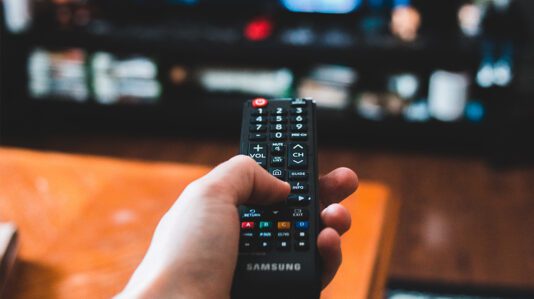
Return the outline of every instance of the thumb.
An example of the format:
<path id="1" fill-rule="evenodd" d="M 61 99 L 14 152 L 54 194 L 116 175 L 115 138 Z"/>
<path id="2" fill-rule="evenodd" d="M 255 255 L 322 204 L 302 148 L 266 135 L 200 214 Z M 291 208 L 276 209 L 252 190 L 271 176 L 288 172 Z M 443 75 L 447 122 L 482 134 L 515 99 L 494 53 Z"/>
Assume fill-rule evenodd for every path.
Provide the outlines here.
<path id="1" fill-rule="evenodd" d="M 236 205 L 247 204 L 259 204 L 266 205 L 275 203 L 286 199 L 290 191 L 289 184 L 276 178 L 270 174 L 260 166 L 250 157 L 243 155 L 238 155 L 219 165 L 201 179 L 203 186 L 211 186 L 209 189 L 219 194 L 213 194 L 217 197 L 222 197 Z"/>

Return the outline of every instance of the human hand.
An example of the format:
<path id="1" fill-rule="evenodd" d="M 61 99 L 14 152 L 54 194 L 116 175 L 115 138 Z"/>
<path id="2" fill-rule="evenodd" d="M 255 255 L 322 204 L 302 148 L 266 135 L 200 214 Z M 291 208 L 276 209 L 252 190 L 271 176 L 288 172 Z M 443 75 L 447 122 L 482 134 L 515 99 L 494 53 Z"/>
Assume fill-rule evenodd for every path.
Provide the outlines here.
<path id="1" fill-rule="evenodd" d="M 136 270 L 125 288 L 116 298 L 229 298 L 235 266 L 237 261 L 239 236 L 239 218 L 237 206 L 243 204 L 272 204 L 287 198 L 290 191 L 289 184 L 273 177 L 253 160 L 245 156 L 237 156 L 218 166 L 206 175 L 190 184 L 183 192 L 175 203 L 163 217 L 157 227 L 149 248 L 143 260 Z M 349 211 L 338 203 L 357 189 L 358 181 L 356 174 L 348 168 L 338 168 L 319 179 L 319 197 L 321 201 L 321 219 L 325 227 L 318 235 L 317 246 L 323 262 L 323 271 L 322 282 L 324 287 L 332 280 L 341 262 L 340 236 L 349 229 L 351 221 Z"/>

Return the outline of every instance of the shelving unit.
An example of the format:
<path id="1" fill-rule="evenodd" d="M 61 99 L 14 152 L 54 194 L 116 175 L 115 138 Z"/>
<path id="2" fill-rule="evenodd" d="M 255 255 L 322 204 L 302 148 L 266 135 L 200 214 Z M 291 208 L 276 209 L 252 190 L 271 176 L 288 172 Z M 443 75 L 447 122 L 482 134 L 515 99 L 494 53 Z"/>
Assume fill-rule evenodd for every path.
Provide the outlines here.
<path id="1" fill-rule="evenodd" d="M 156 5 L 142 4 L 126 6 L 126 2 L 78 1 L 62 6 L 42 2 L 34 8 L 33 26 L 23 34 L 12 34 L 3 29 L 2 56 L 4 131 L 13 132 L 21 128 L 50 130 L 127 131 L 177 135 L 195 131 L 206 135 L 215 134 L 236 136 L 242 101 L 251 97 L 271 95 L 247 92 L 210 92 L 198 81 L 199 68 L 216 68 L 258 70 L 286 69 L 292 74 L 292 85 L 282 96 L 296 96 L 302 83 L 314 68 L 341 66 L 353 70 L 358 79 L 348 86 L 346 104 L 336 110 L 320 108 L 319 117 L 324 141 L 393 145 L 411 147 L 472 147 L 481 149 L 496 141 L 491 138 L 493 130 L 501 124 L 509 108 L 498 98 L 504 95 L 514 98 L 514 83 L 504 88 L 481 88 L 475 84 L 475 77 L 481 64 L 484 35 L 470 38 L 462 35 L 457 24 L 457 10 L 468 1 L 433 1 L 433 5 L 420 1 L 411 1 L 422 21 L 418 37 L 412 41 L 403 41 L 391 34 L 388 26 L 395 1 L 382 1 L 380 10 L 364 4 L 350 14 L 312 14 L 288 12 L 278 1 L 260 1 L 253 5 L 229 1 L 222 5 L 207 1 L 196 5 Z M 466 74 L 469 81 L 467 101 L 475 99 L 484 110 L 480 119 L 471 119 L 461 116 L 450 122 L 428 117 L 423 121 L 410 121 L 401 115 L 388 115 L 375 119 L 367 119 L 359 112 L 357 104 L 362 93 L 370 92 L 381 97 L 392 94 L 387 88 L 387 79 L 396 74 L 412 74 L 419 80 L 417 94 L 409 99 L 402 99 L 403 106 L 415 101 L 428 101 L 429 77 L 437 70 Z M 95 80 L 90 67 L 92 55 L 100 52 L 109 53 L 119 60 L 135 57 L 149 58 L 157 67 L 157 80 L 161 86 L 161 95 L 150 103 L 130 105 L 119 102 L 109 105 L 100 104 L 95 95 Z M 53 52 L 72 48 L 81 49 L 85 54 L 85 79 L 89 96 L 81 103 L 49 96 L 37 99 L 29 91 L 28 59 L 36 49 Z M 175 65 L 187 71 L 187 78 L 182 85 L 174 85 L 169 75 Z M 71 18 L 82 15 L 86 18 L 84 24 L 76 24 L 75 19 L 61 26 L 59 14 L 69 12 Z M 371 29 L 363 23 L 374 21 L 384 24 Z M 251 25 L 261 39 L 247 35 Z M 334 128 L 340 129 L 338 134 L 331 134 Z M 292 39 L 286 37 L 292 32 L 296 32 Z"/>

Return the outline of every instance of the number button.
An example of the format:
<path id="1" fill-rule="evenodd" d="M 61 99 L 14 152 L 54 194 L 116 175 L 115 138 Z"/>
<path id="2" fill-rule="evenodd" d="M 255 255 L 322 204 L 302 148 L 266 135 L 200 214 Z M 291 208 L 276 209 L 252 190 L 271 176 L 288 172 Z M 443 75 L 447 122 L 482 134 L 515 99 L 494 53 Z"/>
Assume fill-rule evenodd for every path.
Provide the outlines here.
<path id="1" fill-rule="evenodd" d="M 270 126 L 270 130 L 273 131 L 286 131 L 286 125 L 285 125 L 281 123 L 275 123 L 277 124 L 273 124 Z"/>
<path id="2" fill-rule="evenodd" d="M 273 140 L 283 140 L 287 138 L 287 134 L 280 132 L 274 132 L 276 133 L 271 133 L 270 138 Z"/>
<path id="3" fill-rule="evenodd" d="M 307 130 L 307 126 L 305 124 L 301 123 L 295 123 L 297 124 L 292 124 L 291 126 L 291 130 L 294 131 L 305 131 Z"/>
<path id="4" fill-rule="evenodd" d="M 306 117 L 302 115 L 295 115 L 297 116 L 292 116 L 290 121 L 293 123 L 301 122 L 305 122 L 306 121 Z"/>
<path id="5" fill-rule="evenodd" d="M 267 115 L 267 110 L 264 108 L 257 108 L 252 111 L 252 115 L 255 116 L 261 116 L 259 115 L 263 116 Z"/>
<path id="6" fill-rule="evenodd" d="M 250 131 L 253 132 L 262 132 L 266 131 L 267 125 L 261 123 L 257 123 L 255 124 L 251 124 Z"/>
<path id="7" fill-rule="evenodd" d="M 280 115 L 275 115 L 271 117 L 271 121 L 277 123 L 283 123 L 287 122 L 287 117 Z"/>
<path id="8" fill-rule="evenodd" d="M 302 107 L 298 107 L 291 109 L 290 113 L 293 115 L 304 115 L 306 114 L 306 110 Z"/>
<path id="9" fill-rule="evenodd" d="M 282 115 L 286 114 L 286 112 L 283 107 L 276 107 L 271 113 L 274 115 Z"/>
<path id="10" fill-rule="evenodd" d="M 251 119 L 251 123 L 255 124 L 258 123 L 266 123 L 267 121 L 267 117 L 265 116 L 260 115 L 258 116 L 252 117 Z"/>

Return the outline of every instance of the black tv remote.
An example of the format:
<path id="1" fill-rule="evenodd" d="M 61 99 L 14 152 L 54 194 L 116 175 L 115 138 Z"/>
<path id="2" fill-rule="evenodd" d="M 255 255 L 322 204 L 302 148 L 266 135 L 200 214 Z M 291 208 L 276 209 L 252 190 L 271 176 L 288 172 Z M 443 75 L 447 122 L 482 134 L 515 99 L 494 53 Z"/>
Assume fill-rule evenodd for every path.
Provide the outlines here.
<path id="1" fill-rule="evenodd" d="M 320 261 L 316 246 L 316 238 L 320 230 L 319 203 L 317 196 L 317 172 L 315 103 L 309 99 L 280 99 L 268 100 L 261 97 L 247 101 L 244 105 L 241 135 L 240 153 L 251 157 L 276 178 L 290 182 L 291 192 L 286 201 L 274 206 L 243 206 L 239 207 L 241 229 L 239 254 L 232 291 L 232 298 L 281 298 L 304 299 L 319 298 L 321 289 L 320 274 Z"/>

